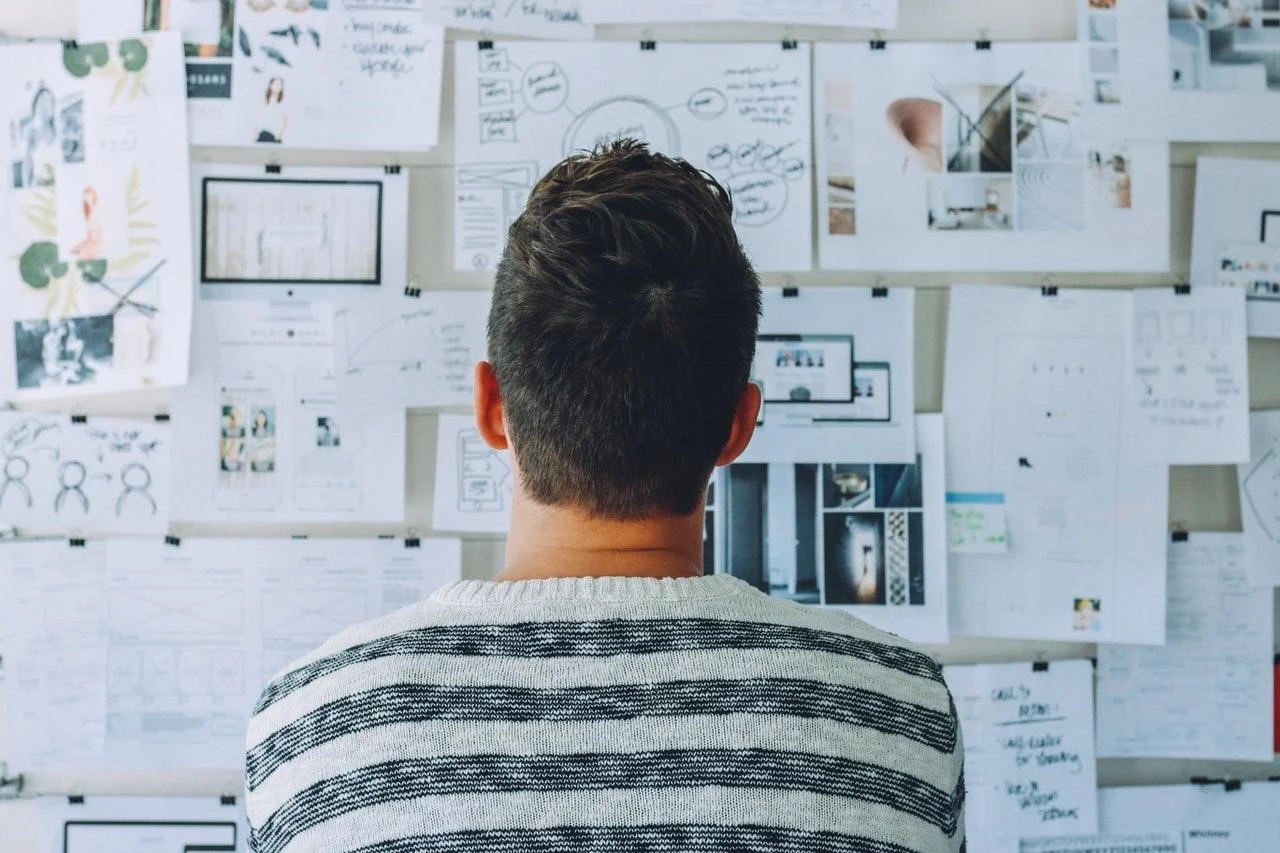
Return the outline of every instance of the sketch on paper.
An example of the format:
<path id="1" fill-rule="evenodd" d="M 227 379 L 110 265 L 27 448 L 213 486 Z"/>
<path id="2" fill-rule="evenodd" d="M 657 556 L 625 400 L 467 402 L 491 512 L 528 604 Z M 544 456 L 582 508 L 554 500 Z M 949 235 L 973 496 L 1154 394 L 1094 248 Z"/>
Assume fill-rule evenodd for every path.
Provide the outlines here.
<path id="1" fill-rule="evenodd" d="M 508 529 L 516 478 L 508 454 L 490 449 L 479 433 L 472 417 L 442 413 L 439 419 L 436 462 L 436 475 L 433 512 L 433 528 L 441 530 L 502 533 Z"/>
<path id="2" fill-rule="evenodd" d="M 189 326 L 189 205 L 183 193 L 170 190 L 186 172 L 185 124 L 172 113 L 184 101 L 177 36 L 156 36 L 111 42 L 61 45 L 29 44 L 0 47 L 0 77 L 16 81 L 9 98 L 0 98 L 0 122 L 8 122 L 8 147 L 0 147 L 7 174 L 5 253 L 11 259 L 1 276 L 12 299 L 0 340 L 13 342 L 0 353 L 0 389 L 11 388 L 16 398 L 42 398 L 173 384 L 186 381 Z"/>
<path id="3" fill-rule="evenodd" d="M 3 476 L 0 480 L 0 513 L 15 526 L 61 532 L 97 533 L 114 532 L 149 533 L 165 531 L 167 523 L 170 442 L 167 423 L 113 418 L 73 419 L 66 416 L 0 412 L 0 458 Z"/>
<path id="4" fill-rule="evenodd" d="M 1243 526 L 1248 556 L 1247 563 L 1253 585 L 1261 587 L 1280 586 L 1280 411 L 1260 411 L 1250 415 L 1251 457 L 1249 463 L 1236 466 L 1241 495 Z"/>
<path id="5" fill-rule="evenodd" d="M 980 52 L 961 45 L 897 44 L 887 52 L 856 44 L 825 44 L 815 48 L 815 101 L 819 181 L 828 220 L 818 236 L 822 266 L 829 269 L 884 269 L 926 257 L 941 268 L 1058 269 L 1163 269 L 1167 267 L 1167 145 L 1116 140 L 1091 132 L 1090 111 L 1083 88 L 1082 53 L 1073 42 L 998 46 Z M 875 87 L 857 85 L 864 79 L 877 79 Z"/>
<path id="6" fill-rule="evenodd" d="M 659 57 L 646 51 L 620 53 L 614 46 L 600 44 L 507 43 L 485 50 L 458 49 L 456 58 L 457 146 L 455 265 L 457 269 L 492 269 L 500 256 L 508 227 L 518 214 L 538 176 L 564 156 L 621 138 L 638 138 L 665 153 L 684 157 L 715 175 L 734 195 L 736 227 L 759 268 L 807 269 L 811 263 L 802 237 L 809 229 L 808 46 L 779 54 L 775 45 L 722 45 L 709 52 L 696 45 L 673 45 Z"/>
<path id="7" fill-rule="evenodd" d="M 347 304 L 335 311 L 335 355 L 342 399 L 353 402 L 368 398 L 402 400 L 406 406 L 434 406 L 463 405 L 472 402 L 474 366 L 487 353 L 486 324 L 490 299 L 488 291 L 427 291 L 415 296 L 402 295 L 393 288 L 386 288 L 378 300 Z"/>
<path id="8" fill-rule="evenodd" d="M 592 0 L 523 0 L 517 3 L 500 0 L 435 0 L 427 8 L 427 16 L 441 26 L 482 31 L 487 33 L 519 35 L 547 39 L 592 38 L 595 28 L 583 22 L 583 6 Z"/>

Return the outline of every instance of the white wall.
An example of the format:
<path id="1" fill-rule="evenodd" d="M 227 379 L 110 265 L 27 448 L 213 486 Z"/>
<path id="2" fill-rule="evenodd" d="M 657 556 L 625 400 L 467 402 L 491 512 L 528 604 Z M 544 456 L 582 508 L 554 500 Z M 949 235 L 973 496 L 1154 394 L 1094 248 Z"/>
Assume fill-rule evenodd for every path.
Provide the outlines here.
<path id="1" fill-rule="evenodd" d="M 1195 157 L 1206 154 L 1280 159 L 1280 141 L 1266 145 L 1176 145 L 1172 154 L 1172 273 L 1165 276 L 1103 275 L 965 275 L 959 279 L 942 274 L 894 275 L 816 273 L 768 277 L 767 284 L 914 286 L 918 289 L 916 406 L 922 412 L 941 410 L 948 283 L 973 283 L 1114 286 L 1166 285 L 1188 280 Z M 410 272 L 424 288 L 485 288 L 489 283 L 488 275 L 452 271 L 452 109 L 451 82 L 446 75 L 442 145 L 427 156 L 378 159 L 343 155 L 289 154 L 281 160 L 287 164 L 398 164 L 409 167 L 412 194 Z M 887 36 L 899 40 L 969 40 L 984 36 L 996 40 L 1058 40 L 1075 38 L 1075 0 L 902 0 L 901 27 Z M 1191 530 L 1232 531 L 1241 529 L 1235 474 L 1230 467 L 1174 468 L 1171 478 L 1170 522 Z M 237 772 L 226 773 L 31 775 L 27 788 L 33 792 L 208 794 L 235 793 L 240 786 Z M 1103 760 L 1098 774 L 1102 785 L 1177 783 L 1201 776 L 1255 779 L 1280 774 L 1280 761 L 1270 764 L 1144 760 Z M 866 39 L 868 32 L 753 25 L 682 25 L 678 27 L 614 27 L 601 31 L 602 40 L 691 40 Z M 430 534 L 436 418 L 428 412 L 411 412 L 409 424 L 407 532 Z M 934 650 L 944 662 L 1008 661 L 1093 656 L 1092 645 L 957 640 Z M 69 35 L 71 0 L 0 0 L 0 32 L 24 33 L 51 21 Z M 1280 407 L 1280 340 L 1254 341 L 1249 346 L 1253 408 Z M 401 531 L 354 526 L 318 526 L 291 530 L 253 526 L 189 526 L 176 531 L 181 535 L 360 535 Z M 490 578 L 502 564 L 502 541 L 491 538 L 468 540 L 464 546 L 464 572 L 467 577 Z M 0 851 L 31 849 L 31 825 L 23 808 L 0 808 Z M 151 413 L 166 408 L 164 394 L 148 394 L 79 409 L 85 413 Z M 226 162 L 256 162 L 257 153 L 223 149 L 195 149 L 193 159 Z"/>

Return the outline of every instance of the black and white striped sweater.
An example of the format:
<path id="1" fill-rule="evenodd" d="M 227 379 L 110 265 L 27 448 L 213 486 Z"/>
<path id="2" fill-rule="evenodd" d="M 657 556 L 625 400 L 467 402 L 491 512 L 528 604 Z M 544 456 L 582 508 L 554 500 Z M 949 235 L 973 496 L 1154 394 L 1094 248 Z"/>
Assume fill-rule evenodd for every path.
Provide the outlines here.
<path id="1" fill-rule="evenodd" d="M 346 631 L 282 674 L 265 689 L 250 724 L 246 771 L 252 849 L 258 853 L 465 853 L 568 853 L 776 851 L 803 853 L 955 853 L 964 843 L 961 736 L 953 705 L 935 661 L 914 647 L 843 613 L 773 600 L 730 576 L 681 579 L 595 578 L 499 583 L 466 581 L 444 587 L 424 602 Z"/>

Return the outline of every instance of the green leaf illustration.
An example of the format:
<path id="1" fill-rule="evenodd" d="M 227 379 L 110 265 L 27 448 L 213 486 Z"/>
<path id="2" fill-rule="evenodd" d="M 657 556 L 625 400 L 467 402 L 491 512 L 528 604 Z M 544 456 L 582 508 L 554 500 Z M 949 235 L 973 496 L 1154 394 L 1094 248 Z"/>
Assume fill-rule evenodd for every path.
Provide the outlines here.
<path id="1" fill-rule="evenodd" d="M 89 59 L 83 48 L 64 45 L 62 58 L 64 67 L 73 77 L 80 78 L 87 77 L 92 69 Z"/>
<path id="2" fill-rule="evenodd" d="M 22 279 L 32 288 L 41 289 L 47 287 L 52 279 L 60 278 L 68 272 L 68 265 L 58 259 L 58 249 L 55 243 L 46 241 L 32 243 L 22 255 L 19 261 L 19 268 Z"/>
<path id="3" fill-rule="evenodd" d="M 84 280 L 90 283 L 97 283 L 102 281 L 106 274 L 108 265 L 108 261 L 104 259 L 80 260 L 77 265 Z"/>
<path id="4" fill-rule="evenodd" d="M 107 45 L 101 42 L 84 45 L 81 48 L 90 63 L 93 67 L 104 67 L 109 61 L 110 57 Z"/>
<path id="5" fill-rule="evenodd" d="M 118 49 L 125 71 L 136 72 L 140 71 L 146 66 L 148 58 L 148 49 L 143 41 L 136 39 L 127 39 L 120 42 Z"/>

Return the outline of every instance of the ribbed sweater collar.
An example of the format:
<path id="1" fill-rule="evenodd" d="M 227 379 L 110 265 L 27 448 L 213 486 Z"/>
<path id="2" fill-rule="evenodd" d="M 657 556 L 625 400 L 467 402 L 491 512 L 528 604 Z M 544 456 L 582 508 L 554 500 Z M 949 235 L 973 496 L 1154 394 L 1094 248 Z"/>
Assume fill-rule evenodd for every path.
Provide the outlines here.
<path id="1" fill-rule="evenodd" d="M 754 591 L 750 585 L 728 574 L 688 578 L 608 577 L 560 578 L 505 582 L 466 580 L 444 585 L 431 595 L 431 600 L 440 603 L 471 606 L 559 601 L 671 601 L 712 599 L 749 594 Z"/>

